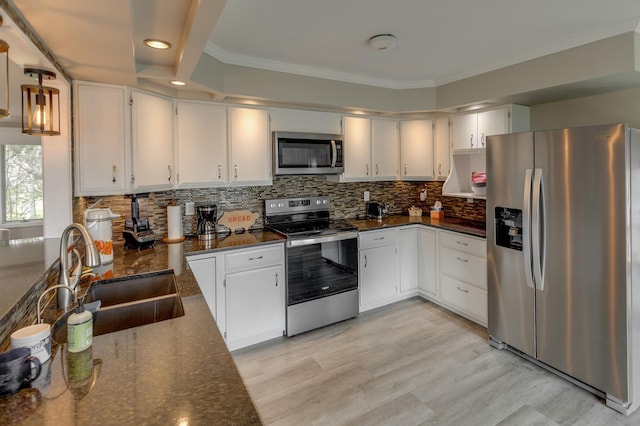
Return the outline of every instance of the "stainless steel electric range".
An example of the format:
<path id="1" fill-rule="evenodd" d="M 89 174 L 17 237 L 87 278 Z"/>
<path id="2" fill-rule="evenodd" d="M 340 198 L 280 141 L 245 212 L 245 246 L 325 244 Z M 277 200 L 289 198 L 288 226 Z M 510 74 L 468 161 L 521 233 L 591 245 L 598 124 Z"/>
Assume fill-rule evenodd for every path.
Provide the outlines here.
<path id="1" fill-rule="evenodd" d="M 285 261 L 286 265 L 287 337 L 357 316 L 359 309 L 358 278 L 358 241 L 356 228 L 343 220 L 330 220 L 330 197 L 305 197 L 301 198 L 273 199 L 265 200 L 265 225 L 271 230 L 286 237 Z"/>

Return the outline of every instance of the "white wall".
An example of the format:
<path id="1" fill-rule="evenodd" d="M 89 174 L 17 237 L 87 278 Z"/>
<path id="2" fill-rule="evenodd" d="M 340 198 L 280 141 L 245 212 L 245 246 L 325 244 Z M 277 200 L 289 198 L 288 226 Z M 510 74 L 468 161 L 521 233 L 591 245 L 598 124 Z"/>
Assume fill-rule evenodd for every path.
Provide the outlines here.
<path id="1" fill-rule="evenodd" d="M 631 127 L 640 128 L 640 88 L 626 90 L 579 98 L 530 106 L 531 130 L 553 129 L 558 128 L 623 122 L 627 122 Z"/>

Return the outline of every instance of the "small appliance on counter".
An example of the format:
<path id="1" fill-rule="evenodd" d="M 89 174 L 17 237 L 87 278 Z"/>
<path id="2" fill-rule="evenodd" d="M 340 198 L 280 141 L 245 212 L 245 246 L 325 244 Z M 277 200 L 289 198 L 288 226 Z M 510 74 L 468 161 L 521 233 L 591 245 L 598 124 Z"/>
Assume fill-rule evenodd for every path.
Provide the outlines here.
<path id="1" fill-rule="evenodd" d="M 133 194 L 131 197 L 131 218 L 125 220 L 125 224 L 123 232 L 123 236 L 125 239 L 125 246 L 132 248 L 144 248 L 153 246 L 155 242 L 155 234 L 150 228 L 148 218 L 144 217 L 140 217 L 139 209 L 138 198 L 148 198 L 148 194 Z"/>
<path id="2" fill-rule="evenodd" d="M 384 217 L 388 216 L 388 208 L 385 203 L 370 201 L 372 202 L 367 202 L 366 207 L 366 211 L 367 219 L 376 219 L 380 220 Z"/>
<path id="3" fill-rule="evenodd" d="M 197 217 L 197 234 L 199 240 L 210 240 L 215 238 L 216 234 L 217 206 L 215 205 L 200 205 L 196 207 Z"/>

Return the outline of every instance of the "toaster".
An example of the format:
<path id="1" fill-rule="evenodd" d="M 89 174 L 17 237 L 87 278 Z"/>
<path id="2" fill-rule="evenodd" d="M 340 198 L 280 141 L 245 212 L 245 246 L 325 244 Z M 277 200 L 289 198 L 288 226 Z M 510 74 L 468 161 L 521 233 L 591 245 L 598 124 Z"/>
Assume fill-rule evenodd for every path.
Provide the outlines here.
<path id="1" fill-rule="evenodd" d="M 367 202 L 366 207 L 366 214 L 368 219 L 381 219 L 386 216 L 388 212 L 386 204 L 379 202 Z"/>

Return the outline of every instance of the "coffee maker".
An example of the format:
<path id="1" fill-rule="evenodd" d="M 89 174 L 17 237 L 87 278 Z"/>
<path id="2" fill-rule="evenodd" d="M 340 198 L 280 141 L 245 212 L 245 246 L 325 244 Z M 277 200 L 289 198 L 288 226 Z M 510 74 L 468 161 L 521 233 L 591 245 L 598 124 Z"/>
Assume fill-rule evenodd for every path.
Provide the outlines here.
<path id="1" fill-rule="evenodd" d="M 216 233 L 217 205 L 200 205 L 196 207 L 197 215 L 197 234 L 199 240 L 210 240 L 215 238 Z"/>
<path id="2" fill-rule="evenodd" d="M 123 232 L 123 236 L 125 239 L 125 246 L 133 248 L 143 248 L 153 246 L 155 242 L 155 233 L 150 229 L 148 217 L 140 217 L 139 209 L 138 198 L 148 198 L 148 194 L 133 194 L 131 197 L 131 218 L 125 220 L 125 224 Z"/>

